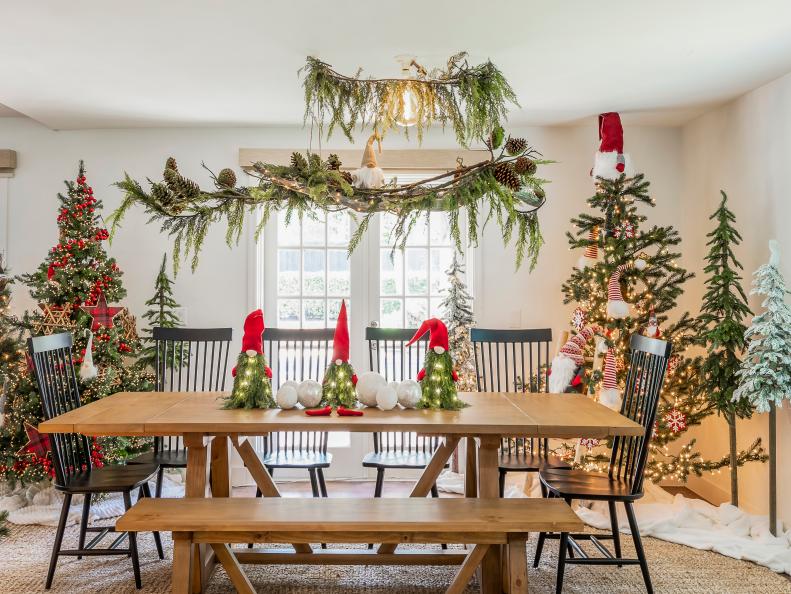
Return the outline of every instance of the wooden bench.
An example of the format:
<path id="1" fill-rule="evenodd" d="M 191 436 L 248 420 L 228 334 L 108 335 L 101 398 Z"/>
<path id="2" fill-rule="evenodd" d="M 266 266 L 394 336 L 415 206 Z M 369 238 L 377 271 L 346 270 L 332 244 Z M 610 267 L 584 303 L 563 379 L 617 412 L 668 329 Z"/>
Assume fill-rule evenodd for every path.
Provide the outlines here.
<path id="1" fill-rule="evenodd" d="M 245 594 L 256 592 L 239 564 L 257 563 L 298 564 L 382 564 L 461 565 L 446 593 L 461 594 L 490 546 L 505 546 L 509 592 L 515 594 L 527 592 L 527 570 L 525 544 L 528 532 L 567 532 L 581 530 L 582 523 L 565 502 L 559 499 L 501 499 L 421 498 L 383 499 L 207 498 L 142 499 L 117 522 L 117 530 L 172 532 L 174 541 L 173 592 L 189 593 L 191 545 L 207 544 L 212 547 L 237 590 Z M 425 549 L 383 553 L 365 549 L 314 550 L 304 544 L 321 542 L 360 543 L 447 543 L 475 545 L 468 549 L 430 550 Z M 228 543 L 251 543 L 293 543 L 297 552 L 272 549 L 231 548 Z"/>

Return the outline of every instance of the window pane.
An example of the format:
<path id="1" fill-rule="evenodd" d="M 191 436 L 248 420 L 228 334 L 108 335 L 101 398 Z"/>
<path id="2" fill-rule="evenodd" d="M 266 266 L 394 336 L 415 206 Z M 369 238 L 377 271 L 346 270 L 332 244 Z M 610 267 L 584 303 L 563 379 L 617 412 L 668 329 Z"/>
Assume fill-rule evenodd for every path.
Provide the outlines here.
<path id="1" fill-rule="evenodd" d="M 278 225 L 278 245 L 283 246 L 298 246 L 300 243 L 300 227 L 298 217 L 293 216 L 288 226 L 285 222 L 286 217 L 285 213 L 277 213 Z"/>
<path id="2" fill-rule="evenodd" d="M 428 217 L 421 215 L 412 228 L 405 244 L 409 246 L 424 245 L 428 245 Z"/>
<path id="3" fill-rule="evenodd" d="M 406 248 L 406 295 L 424 295 L 428 294 L 428 250 L 425 248 Z"/>
<path id="4" fill-rule="evenodd" d="M 395 215 L 388 213 L 383 213 L 380 218 L 380 246 L 392 246 L 392 234 L 396 219 Z"/>
<path id="5" fill-rule="evenodd" d="M 350 285 L 351 279 L 350 264 L 345 250 L 331 250 L 327 251 L 328 263 L 328 285 L 327 294 L 337 296 L 346 296 L 350 295 Z"/>
<path id="6" fill-rule="evenodd" d="M 447 288 L 448 282 L 446 271 L 451 267 L 453 252 L 452 248 L 431 248 L 431 295 L 440 295 L 443 289 Z"/>
<path id="7" fill-rule="evenodd" d="M 323 213 L 318 214 L 316 220 L 307 215 L 303 216 L 302 231 L 302 239 L 303 245 L 325 245 L 325 218 Z"/>
<path id="8" fill-rule="evenodd" d="M 299 314 L 300 316 L 300 301 L 297 299 L 279 299 L 278 304 L 277 327 L 291 328 L 295 327 L 299 327 L 300 323 Z"/>
<path id="9" fill-rule="evenodd" d="M 351 237 L 351 216 L 345 211 L 327 213 L 327 239 L 328 245 L 336 245 L 347 246 Z"/>
<path id="10" fill-rule="evenodd" d="M 424 320 L 428 319 L 428 300 L 424 298 L 417 299 L 409 298 L 406 301 L 406 328 L 417 328 Z"/>
<path id="11" fill-rule="evenodd" d="M 299 295 L 299 250 L 291 249 L 280 249 L 278 252 L 278 277 L 277 279 L 278 295 Z"/>
<path id="12" fill-rule="evenodd" d="M 312 295 L 310 296 L 324 295 L 325 291 L 325 250 L 308 249 L 303 251 L 303 287 L 302 291 L 303 295 Z"/>
<path id="13" fill-rule="evenodd" d="M 336 324 L 341 304 L 341 299 L 327 299 L 327 318 L 329 327 L 334 327 Z M 350 299 L 346 299 L 347 319 L 351 325 L 352 312 Z"/>
<path id="14" fill-rule="evenodd" d="M 303 328 L 322 328 L 326 327 L 325 301 L 322 299 L 307 299 L 303 300 L 303 307 L 302 324 Z"/>
<path id="15" fill-rule="evenodd" d="M 382 248 L 380 251 L 380 295 L 386 296 L 393 295 L 401 295 L 403 292 L 403 252 L 397 249 L 394 253 L 390 248 Z"/>
<path id="16" fill-rule="evenodd" d="M 402 300 L 398 299 L 380 299 L 380 314 L 379 318 L 381 327 L 388 328 L 399 328 L 403 327 L 402 308 Z"/>
<path id="17" fill-rule="evenodd" d="M 449 223 L 449 217 L 447 213 L 441 212 L 432 212 L 430 215 L 430 237 L 432 245 L 450 245 L 451 243 Z"/>
<path id="18" fill-rule="evenodd" d="M 442 310 L 441 304 L 444 298 L 438 297 L 432 297 L 430 300 L 430 317 L 434 317 L 441 318 L 444 312 Z"/>

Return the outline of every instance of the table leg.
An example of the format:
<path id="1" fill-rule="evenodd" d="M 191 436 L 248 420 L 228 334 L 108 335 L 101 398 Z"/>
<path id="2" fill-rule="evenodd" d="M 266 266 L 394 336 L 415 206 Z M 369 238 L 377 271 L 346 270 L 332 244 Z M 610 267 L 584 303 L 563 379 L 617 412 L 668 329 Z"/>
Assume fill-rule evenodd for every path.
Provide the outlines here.
<path id="1" fill-rule="evenodd" d="M 513 534 L 509 536 L 509 541 L 507 546 L 508 552 L 508 574 L 509 594 L 528 594 L 528 583 L 526 555 L 526 546 L 527 534 Z"/>
<path id="2" fill-rule="evenodd" d="M 501 440 L 495 436 L 481 436 L 479 440 L 478 463 L 478 497 L 483 498 L 499 498 L 498 463 L 498 452 Z M 490 546 L 482 562 L 481 577 L 481 588 L 482 594 L 502 594 L 503 590 L 502 582 L 501 551 L 501 546 Z"/>
<path id="3" fill-rule="evenodd" d="M 190 591 L 190 573 L 191 539 L 189 533 L 173 533 L 173 539 L 174 543 L 172 569 L 172 583 L 171 590 L 173 594 L 188 594 Z"/>
<path id="4" fill-rule="evenodd" d="M 213 440 L 211 444 L 211 493 L 213 497 L 231 497 L 230 465 L 230 460 L 229 437 L 226 435 L 218 435 Z"/>
<path id="5" fill-rule="evenodd" d="M 429 463 L 424 470 L 410 493 L 410 497 L 426 497 L 429 493 L 437 478 L 443 469 L 459 442 L 459 437 L 455 436 L 447 436 L 444 442 L 435 451 Z M 382 543 L 377 550 L 377 554 L 392 554 L 398 545 L 392 543 Z"/>
<path id="6" fill-rule="evenodd" d="M 477 454 L 477 444 L 474 437 L 466 437 L 466 453 L 465 476 L 465 497 L 474 498 L 478 496 L 477 473 L 478 469 Z"/>
<path id="7" fill-rule="evenodd" d="M 202 498 L 209 496 L 208 473 L 209 469 L 208 454 L 208 448 L 212 438 L 198 434 L 185 434 L 184 443 L 187 448 L 187 467 L 185 491 L 185 498 Z M 210 573 L 208 567 L 213 567 L 213 554 L 209 558 L 206 545 L 193 545 L 193 550 L 191 567 L 192 585 L 192 593 L 199 593 L 203 591 Z"/>

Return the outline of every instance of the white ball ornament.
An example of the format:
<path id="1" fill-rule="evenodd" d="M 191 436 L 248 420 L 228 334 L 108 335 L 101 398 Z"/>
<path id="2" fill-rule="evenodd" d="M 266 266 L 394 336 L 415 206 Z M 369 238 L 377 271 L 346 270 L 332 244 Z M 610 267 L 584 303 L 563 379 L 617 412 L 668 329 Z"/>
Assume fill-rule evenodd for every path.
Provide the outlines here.
<path id="1" fill-rule="evenodd" d="M 387 386 L 387 382 L 383 376 L 378 373 L 370 371 L 360 375 L 356 386 L 359 401 L 366 406 L 371 407 L 377 406 L 376 396 L 379 389 Z"/>
<path id="2" fill-rule="evenodd" d="M 433 347 L 434 352 L 441 355 L 442 354 L 445 352 L 445 348 L 441 346 L 437 346 Z"/>
<path id="3" fill-rule="evenodd" d="M 298 392 L 299 387 L 300 383 L 296 381 L 290 380 L 284 382 L 280 385 L 280 389 L 281 388 L 288 386 L 292 387 L 294 390 Z"/>
<path id="4" fill-rule="evenodd" d="M 279 388 L 276 395 L 276 402 L 281 409 L 290 409 L 295 407 L 299 399 L 297 389 L 292 385 L 285 384 Z"/>
<path id="5" fill-rule="evenodd" d="M 408 409 L 412 409 L 416 408 L 422 396 L 422 390 L 420 384 L 414 380 L 409 379 L 401 382 L 397 387 L 396 392 L 399 404 Z"/>
<path id="6" fill-rule="evenodd" d="M 299 385 L 298 394 L 298 401 L 306 408 L 315 408 L 320 404 L 322 396 L 322 385 L 317 381 L 308 379 L 310 380 L 305 380 Z"/>
<path id="7" fill-rule="evenodd" d="M 386 385 L 378 390 L 376 394 L 376 401 L 379 408 L 386 411 L 394 408 L 398 402 L 396 391 L 391 385 Z"/>

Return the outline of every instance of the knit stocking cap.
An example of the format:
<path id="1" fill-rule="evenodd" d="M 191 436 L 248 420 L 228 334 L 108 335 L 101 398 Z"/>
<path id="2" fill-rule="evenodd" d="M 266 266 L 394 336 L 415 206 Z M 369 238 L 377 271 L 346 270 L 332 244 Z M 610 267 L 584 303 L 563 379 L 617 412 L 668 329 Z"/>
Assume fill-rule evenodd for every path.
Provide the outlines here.
<path id="1" fill-rule="evenodd" d="M 626 263 L 618 266 L 609 279 L 608 288 L 608 292 L 607 315 L 612 318 L 620 319 L 628 317 L 630 314 L 629 306 L 625 301 L 622 294 L 620 284 L 620 279 L 623 272 L 633 267 L 633 263 Z"/>
<path id="2" fill-rule="evenodd" d="M 570 385 L 576 374 L 577 368 L 584 364 L 583 350 L 586 344 L 596 333 L 602 331 L 598 325 L 584 327 L 580 332 L 569 339 L 561 348 L 552 361 L 549 382 L 549 389 L 551 393 L 563 393 Z"/>
<path id="3" fill-rule="evenodd" d="M 599 394 L 599 402 L 604 405 L 614 410 L 619 410 L 621 406 L 621 395 L 618 388 L 616 372 L 616 364 L 614 351 L 611 347 L 607 352 L 604 365 L 602 385 Z"/>
<path id="4" fill-rule="evenodd" d="M 577 266 L 580 270 L 584 270 L 588 266 L 596 263 L 598 256 L 598 247 L 597 243 L 599 235 L 599 226 L 593 226 L 589 233 L 589 243 L 584 253 L 580 258 Z"/>

